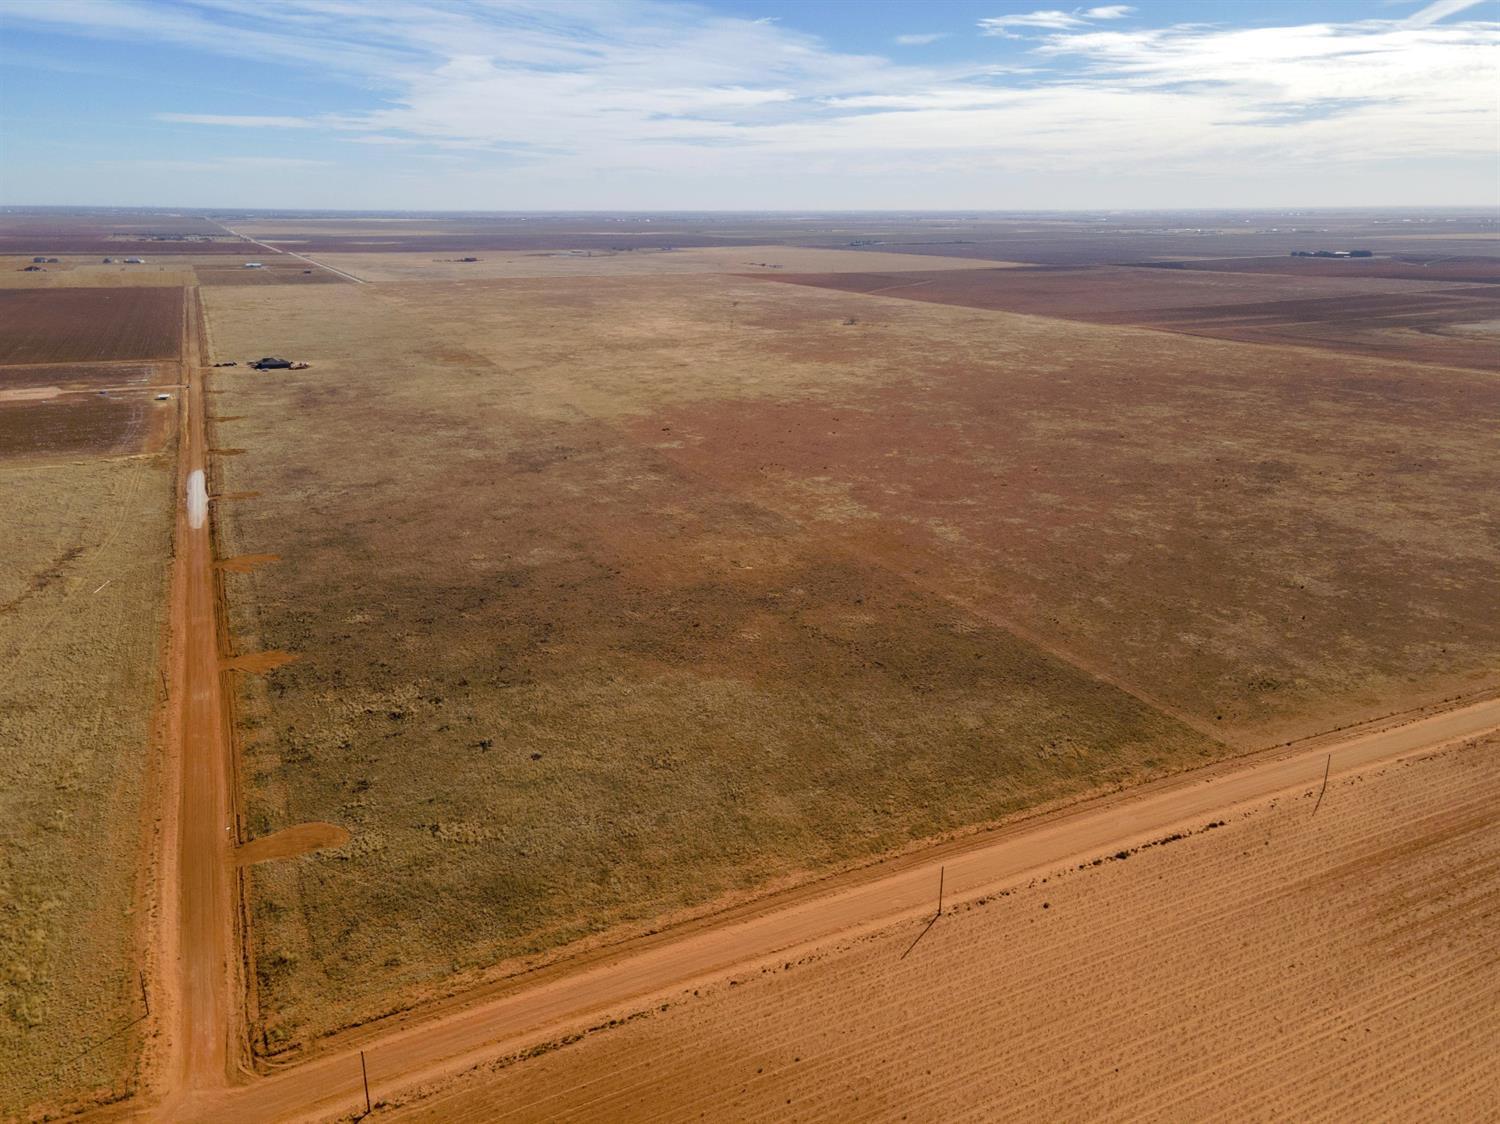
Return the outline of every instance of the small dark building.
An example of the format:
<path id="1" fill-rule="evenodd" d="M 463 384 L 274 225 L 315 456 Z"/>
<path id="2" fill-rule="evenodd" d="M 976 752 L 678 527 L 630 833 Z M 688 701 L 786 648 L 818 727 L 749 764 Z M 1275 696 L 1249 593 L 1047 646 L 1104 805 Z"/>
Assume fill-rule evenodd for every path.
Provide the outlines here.
<path id="1" fill-rule="evenodd" d="M 264 357 L 250 364 L 254 368 L 259 370 L 276 369 L 289 369 L 293 366 L 291 361 L 283 358 L 273 357 Z"/>
<path id="2" fill-rule="evenodd" d="M 47 260 L 45 256 L 35 256 L 31 259 L 33 263 L 45 263 Z"/>

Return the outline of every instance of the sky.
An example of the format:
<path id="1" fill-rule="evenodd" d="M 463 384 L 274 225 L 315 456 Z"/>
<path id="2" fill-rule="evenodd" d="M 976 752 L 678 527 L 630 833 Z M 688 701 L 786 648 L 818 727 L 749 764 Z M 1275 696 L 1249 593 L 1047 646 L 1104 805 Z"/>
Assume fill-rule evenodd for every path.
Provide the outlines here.
<path id="1" fill-rule="evenodd" d="M 1018 210 L 1500 205 L 1500 0 L 1154 0 L 1061 7 L 1022 1 L 537 0 L 0 0 L 0 204 L 424 210 Z"/>

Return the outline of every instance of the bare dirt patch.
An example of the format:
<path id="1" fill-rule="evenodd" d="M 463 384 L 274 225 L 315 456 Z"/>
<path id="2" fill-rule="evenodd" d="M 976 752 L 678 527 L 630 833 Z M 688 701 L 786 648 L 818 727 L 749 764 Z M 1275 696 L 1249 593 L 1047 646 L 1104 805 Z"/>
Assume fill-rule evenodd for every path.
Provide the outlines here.
<path id="1" fill-rule="evenodd" d="M 293 858 L 319 850 L 343 846 L 352 838 L 348 830 L 335 824 L 315 822 L 297 825 L 247 842 L 235 848 L 235 860 L 242 866 L 266 861 Z"/>
<path id="2" fill-rule="evenodd" d="M 224 659 L 221 663 L 222 669 L 241 671 L 258 674 L 265 674 L 295 661 L 301 657 L 297 654 L 278 649 L 272 649 L 244 654 Z"/>
<path id="3" fill-rule="evenodd" d="M 50 363 L 101 360 L 135 360 L 176 358 L 180 344 L 183 305 L 181 290 L 173 288 L 72 288 L 47 290 L 0 289 L 0 364 Z"/>

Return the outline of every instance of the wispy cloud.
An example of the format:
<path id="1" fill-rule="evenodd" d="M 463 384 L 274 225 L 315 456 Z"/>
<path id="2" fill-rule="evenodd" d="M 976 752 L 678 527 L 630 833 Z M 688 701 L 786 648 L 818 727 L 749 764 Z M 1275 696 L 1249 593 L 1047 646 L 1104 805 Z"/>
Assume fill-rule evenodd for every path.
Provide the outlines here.
<path id="1" fill-rule="evenodd" d="M 1032 31 L 1065 31 L 1087 27 L 1091 22 L 1116 20 L 1131 15 L 1136 9 L 1126 5 L 1107 5 L 1069 10 L 1040 10 L 1029 13 L 985 18 L 978 21 L 981 34 L 1009 38 L 1020 38 L 1013 29 Z"/>
<path id="2" fill-rule="evenodd" d="M 949 33 L 941 32 L 933 33 L 917 33 L 901 34 L 894 37 L 893 42 L 899 45 L 908 46 L 914 46 L 927 45 L 947 37 Z"/>
<path id="3" fill-rule="evenodd" d="M 1480 5 L 1485 0 L 1436 0 L 1408 17 L 1404 22 L 1407 27 L 1424 27 L 1451 16 Z"/>
<path id="4" fill-rule="evenodd" d="M 317 128 L 317 123 L 306 118 L 291 116 L 236 115 L 162 112 L 155 115 L 156 119 L 165 122 L 219 127 L 268 128 Z"/>

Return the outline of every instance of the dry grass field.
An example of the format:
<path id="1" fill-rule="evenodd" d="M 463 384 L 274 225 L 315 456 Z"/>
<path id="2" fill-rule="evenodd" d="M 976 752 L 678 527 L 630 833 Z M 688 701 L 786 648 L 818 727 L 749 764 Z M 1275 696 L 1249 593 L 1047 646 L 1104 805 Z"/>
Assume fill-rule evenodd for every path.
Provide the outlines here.
<path id="1" fill-rule="evenodd" d="M 1490 1120 L 1500 1114 L 1500 1077 L 1491 1054 L 1500 1032 L 1500 979 L 1493 948 L 1500 888 L 1500 739 L 1493 737 L 1335 782 L 1314 817 L 1311 794 L 1233 814 L 1226 825 L 1095 865 L 1049 875 L 984 901 L 950 908 L 903 960 L 921 925 L 905 925 L 844 947 L 683 995 L 677 1001 L 556 1050 L 492 1065 L 429 1100 L 375 1113 L 412 1121 L 735 1121 L 1083 1119 L 1094 1120 Z"/>
<path id="2" fill-rule="evenodd" d="M 785 246 L 748 245 L 729 248 L 649 248 L 637 250 L 500 250 L 476 253 L 477 261 L 465 262 L 454 256 L 412 252 L 319 253 L 315 259 L 366 281 L 404 281 L 488 280 L 514 278 L 640 276 L 644 277 L 714 273 L 839 272 L 946 270 L 987 270 L 1005 267 L 1003 263 L 863 251 Z"/>
<path id="3" fill-rule="evenodd" d="M 221 554 L 277 553 L 279 564 L 225 576 L 237 649 L 285 649 L 301 657 L 264 678 L 242 676 L 239 702 L 250 835 L 325 820 L 354 833 L 344 847 L 251 870 L 258 1048 L 269 1053 L 524 960 L 1060 798 L 1493 683 L 1500 633 L 1489 525 L 1496 493 L 1493 380 L 1474 374 L 706 275 L 208 289 L 204 295 L 215 359 L 286 352 L 313 362 L 310 371 L 216 373 L 212 411 L 229 418 L 212 442 L 245 451 L 215 465 L 215 490 L 258 495 L 218 512 Z"/>
<path id="4" fill-rule="evenodd" d="M 66 363 L 177 358 L 180 343 L 183 308 L 181 290 L 173 287 L 81 287 L 46 289 L 0 289 L 0 364 Z"/>
<path id="5" fill-rule="evenodd" d="M 131 1025 L 143 1012 L 139 980 L 133 967 L 142 790 L 160 681 L 157 672 L 173 499 L 170 457 L 165 455 L 46 463 L 0 459 L 5 531 L 0 557 L 0 766 L 7 781 L 0 788 L 0 1116 L 8 1118 L 31 1102 L 117 1096 L 132 1069 L 140 1040 Z"/>

